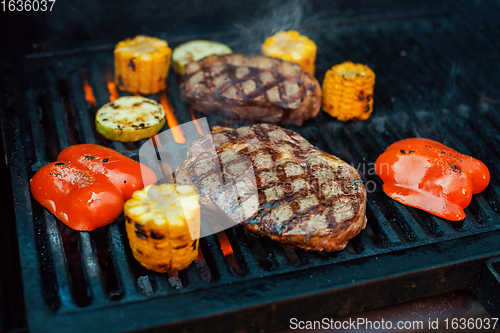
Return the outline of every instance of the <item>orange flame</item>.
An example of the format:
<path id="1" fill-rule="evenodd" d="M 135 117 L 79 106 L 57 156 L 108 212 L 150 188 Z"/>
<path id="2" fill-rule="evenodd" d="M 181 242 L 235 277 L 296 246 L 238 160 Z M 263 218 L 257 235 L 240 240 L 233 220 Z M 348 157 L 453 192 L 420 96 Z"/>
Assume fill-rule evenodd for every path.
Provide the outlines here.
<path id="1" fill-rule="evenodd" d="M 197 258 L 195 260 L 203 259 L 204 257 L 202 251 L 201 252 L 201 247 L 199 247 L 199 250 Z"/>
<path id="2" fill-rule="evenodd" d="M 109 98 L 111 102 L 119 98 L 120 96 L 116 87 L 116 85 L 114 82 L 110 81 L 109 81 L 107 85 L 110 93 L 110 97 Z"/>
<path id="3" fill-rule="evenodd" d="M 227 257 L 233 254 L 233 250 L 227 237 L 225 233 L 223 231 L 216 234 L 219 240 L 221 245 L 221 249 L 223 252 L 224 258 L 225 256 L 227 260 L 228 259 Z M 194 260 L 198 260 L 204 258 L 204 257 L 200 247 L 199 250 L 198 257 Z M 236 269 L 238 270 L 241 268 L 237 267 Z M 238 265 L 235 262 L 236 266 Z"/>
<path id="4" fill-rule="evenodd" d="M 159 135 L 156 135 L 152 137 L 152 142 L 154 147 L 161 147 L 162 145 L 160 140 L 158 136 Z"/>
<path id="5" fill-rule="evenodd" d="M 221 248 L 225 257 L 229 255 L 233 254 L 233 250 L 225 233 L 223 232 L 218 232 L 217 235 L 219 239 L 221 246 Z"/>
<path id="6" fill-rule="evenodd" d="M 195 125 L 200 135 L 203 135 L 203 132 L 200 127 L 196 119 L 192 110 L 189 110 L 191 117 L 192 118 Z"/>
<path id="7" fill-rule="evenodd" d="M 185 143 L 186 141 L 181 130 L 177 119 L 174 113 L 174 111 L 170 103 L 167 98 L 166 93 L 163 91 L 159 93 L 160 101 L 164 108 L 166 113 L 167 122 L 171 130 L 172 135 L 176 143 Z"/>
<path id="8" fill-rule="evenodd" d="M 97 107 L 96 99 L 95 98 L 93 94 L 93 90 L 92 87 L 89 82 L 88 77 L 85 71 L 81 69 L 81 73 L 83 81 L 85 98 L 89 104 L 93 107 Z"/>
<path id="9" fill-rule="evenodd" d="M 169 280 L 170 278 L 178 276 L 178 271 L 170 271 L 168 272 L 167 273 Z"/>

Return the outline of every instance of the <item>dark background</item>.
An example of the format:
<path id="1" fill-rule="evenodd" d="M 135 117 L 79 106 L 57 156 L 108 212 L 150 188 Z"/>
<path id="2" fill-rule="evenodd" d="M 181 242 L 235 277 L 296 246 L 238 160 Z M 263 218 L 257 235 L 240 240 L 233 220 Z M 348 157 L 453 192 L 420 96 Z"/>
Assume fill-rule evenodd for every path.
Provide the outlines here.
<path id="1" fill-rule="evenodd" d="M 216 32 L 240 31 L 249 38 L 262 32 L 268 35 L 270 31 L 294 28 L 299 25 L 316 24 L 320 21 L 338 21 L 375 19 L 396 17 L 402 15 L 418 15 L 441 12 L 447 7 L 443 0 L 400 1 L 394 0 L 361 0 L 357 1 L 343 0 L 319 0 L 310 1 L 288 0 L 262 0 L 248 1 L 216 0 L 164 1 L 156 0 L 140 1 L 56 0 L 51 12 L 0 12 L 0 39 L 2 43 L 0 54 L 9 58 L 20 53 L 35 53 L 108 44 L 116 44 L 117 40 L 140 34 L 152 34 L 164 38 L 182 36 L 210 34 Z"/>

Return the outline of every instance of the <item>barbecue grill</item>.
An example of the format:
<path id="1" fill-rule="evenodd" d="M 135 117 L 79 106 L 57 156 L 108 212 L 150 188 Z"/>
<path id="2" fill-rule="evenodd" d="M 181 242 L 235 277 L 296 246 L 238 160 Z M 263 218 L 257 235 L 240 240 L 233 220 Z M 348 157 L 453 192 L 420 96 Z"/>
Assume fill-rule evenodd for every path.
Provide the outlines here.
<path id="1" fill-rule="evenodd" d="M 298 3 L 292 2 L 259 3 L 252 9 L 249 4 L 221 0 L 208 5 L 197 1 L 165 5 L 160 1 L 122 6 L 118 1 L 77 3 L 72 5 L 56 2 L 52 13 L 11 13 L 2 23 L 9 25 L 0 51 L 2 136 L 6 165 L 2 166 L 2 186 L 14 199 L 4 202 L 1 273 L 5 300 L 1 313 L 5 331 L 54 332 L 120 332 L 128 330 L 217 331 L 271 331 L 287 328 L 291 317 L 309 320 L 338 316 L 458 290 L 474 292 L 492 317 L 500 316 L 500 245 L 500 142 L 499 83 L 500 24 L 496 18 L 500 5 L 497 1 L 475 3 L 467 1 L 357 1 L 355 6 L 348 1 Z M 97 108 L 108 102 L 114 92 L 112 82 L 113 47 L 117 41 L 143 32 L 166 39 L 172 47 L 189 40 L 202 38 L 223 42 L 239 53 L 258 53 L 260 42 L 276 28 L 296 28 L 318 44 L 316 76 L 321 83 L 328 68 L 347 59 L 368 64 L 376 74 L 374 114 L 368 121 L 341 123 L 322 112 L 302 126 L 288 126 L 318 147 L 351 163 L 358 169 L 368 189 L 367 228 L 349 242 L 347 249 L 329 254 L 286 249 L 270 241 L 253 237 L 238 226 L 199 240 L 203 257 L 176 275 L 159 274 L 146 270 L 135 261 L 129 248 L 123 218 L 94 232 L 75 232 L 65 227 L 30 196 L 29 180 L 42 165 L 54 161 L 60 150 L 77 143 L 99 143 L 137 160 L 139 148 L 145 141 L 124 144 L 108 141 L 97 134 L 93 122 Z M 454 223 L 400 204 L 386 196 L 372 166 L 378 155 L 394 141 L 416 136 L 434 139 L 485 162 L 491 172 L 491 184 L 482 194 L 474 195 L 465 220 Z M 178 78 L 169 73 L 167 95 L 179 124 L 203 116 L 190 112 L 179 97 Z M 208 116 L 209 124 L 240 126 L 244 123 Z"/>

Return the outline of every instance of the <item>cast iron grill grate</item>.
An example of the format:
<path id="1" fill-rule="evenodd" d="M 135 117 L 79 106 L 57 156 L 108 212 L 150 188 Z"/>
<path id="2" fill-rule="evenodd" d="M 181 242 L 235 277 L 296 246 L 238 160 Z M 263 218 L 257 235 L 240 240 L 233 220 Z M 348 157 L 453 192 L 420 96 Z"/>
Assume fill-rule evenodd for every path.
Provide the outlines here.
<path id="1" fill-rule="evenodd" d="M 351 241 L 344 251 L 328 254 L 285 249 L 275 243 L 246 234 L 241 225 L 224 232 L 233 253 L 226 256 L 219 235 L 208 236 L 199 242 L 204 258 L 176 276 L 149 272 L 135 261 L 129 249 L 122 218 L 97 232 L 75 232 L 66 228 L 29 196 L 28 181 L 41 166 L 55 159 L 59 151 L 72 144 L 95 143 L 105 145 L 137 160 L 139 148 L 144 141 L 127 144 L 108 141 L 97 135 L 93 124 L 96 106 L 86 100 L 84 89 L 87 77 L 98 107 L 109 101 L 113 59 L 111 49 L 49 57 L 32 56 L 27 59 L 23 101 L 5 129 L 13 139 L 6 145 L 15 189 L 17 222 L 29 329 L 34 332 L 61 330 L 69 320 L 81 331 L 98 328 L 107 331 L 153 328 L 162 325 L 204 330 L 208 324 L 227 328 L 246 327 L 250 330 L 276 329 L 286 325 L 293 312 L 317 319 L 318 313 L 341 314 L 462 288 L 470 288 L 479 273 L 455 274 L 499 253 L 494 239 L 500 229 L 500 167 L 498 93 L 493 88 L 500 83 L 495 55 L 500 51 L 499 40 L 480 44 L 481 49 L 471 50 L 469 36 L 477 24 L 458 8 L 459 14 L 420 19 L 338 26 L 335 33 L 309 26 L 303 32 L 318 43 L 317 79 L 321 82 L 327 68 L 346 59 L 366 63 L 376 71 L 375 113 L 369 121 L 340 124 L 324 114 L 300 127 L 291 127 L 315 145 L 351 163 L 358 168 L 369 191 L 367 209 L 368 227 Z M 486 192 L 474 196 L 464 222 L 450 222 L 395 202 L 383 193 L 381 183 L 369 165 L 393 141 L 412 136 L 421 136 L 440 141 L 462 152 L 479 158 L 491 168 L 492 180 Z M 176 77 L 170 73 L 167 94 L 179 123 L 190 121 L 192 116 L 180 99 Z M 212 37 L 228 44 L 236 51 L 242 46 L 237 34 L 228 33 Z M 498 24 L 485 20 L 478 36 L 484 40 L 498 32 Z M 422 275 L 409 273 L 434 266 L 441 268 Z M 457 244 L 464 252 L 444 253 Z M 361 302 L 362 294 L 368 290 L 374 294 Z M 400 295 L 387 295 L 391 284 Z M 334 295 L 348 304 L 326 299 Z M 215 117 L 208 117 L 211 125 L 221 121 Z M 259 311 L 259 318 L 244 318 Z M 404 285 L 397 276 L 406 274 Z M 482 248 L 472 244 L 480 238 Z M 292 310 L 302 299 L 304 306 Z M 183 42 L 181 38 L 170 44 Z"/>

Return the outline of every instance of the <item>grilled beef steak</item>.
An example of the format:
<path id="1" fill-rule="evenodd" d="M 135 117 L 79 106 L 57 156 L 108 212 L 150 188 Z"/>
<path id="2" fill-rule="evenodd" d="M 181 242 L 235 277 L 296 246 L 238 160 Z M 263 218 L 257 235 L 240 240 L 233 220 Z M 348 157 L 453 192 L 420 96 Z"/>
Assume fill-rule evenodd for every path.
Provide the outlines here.
<path id="1" fill-rule="evenodd" d="M 186 72 L 180 87 L 182 99 L 194 109 L 206 114 L 217 113 L 232 118 L 249 119 L 272 123 L 301 125 L 304 120 L 315 117 L 319 111 L 321 103 L 321 91 L 319 83 L 315 78 L 304 72 L 298 64 L 278 59 L 261 56 L 254 56 L 250 57 L 239 54 L 230 54 L 222 56 L 209 56 L 197 62 L 189 63 L 186 67 Z"/>
<path id="2" fill-rule="evenodd" d="M 366 192 L 362 181 L 354 168 L 340 159 L 317 149 L 297 133 L 275 125 L 259 124 L 234 130 L 217 126 L 212 128 L 212 137 L 216 150 L 215 158 L 204 147 L 211 141 L 205 137 L 193 142 L 188 151 L 188 159 L 176 170 L 176 182 L 182 184 L 194 184 L 202 200 L 211 200 L 233 218 L 240 212 L 244 218 L 243 223 L 247 229 L 256 234 L 266 236 L 287 246 L 311 250 L 331 252 L 343 249 L 349 240 L 358 234 L 366 226 Z M 220 189 L 231 179 L 236 179 L 248 170 L 254 171 L 257 194 L 248 195 L 252 183 L 245 180 L 237 185 L 238 200 L 236 204 L 230 202 L 227 191 Z M 213 168 L 219 168 L 221 177 L 213 177 Z"/>

